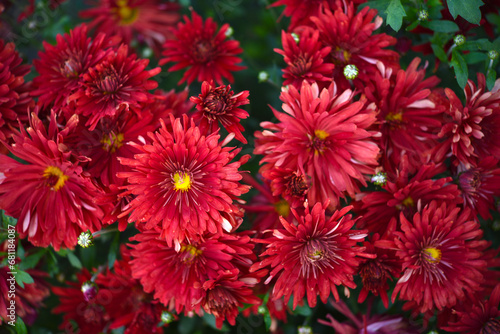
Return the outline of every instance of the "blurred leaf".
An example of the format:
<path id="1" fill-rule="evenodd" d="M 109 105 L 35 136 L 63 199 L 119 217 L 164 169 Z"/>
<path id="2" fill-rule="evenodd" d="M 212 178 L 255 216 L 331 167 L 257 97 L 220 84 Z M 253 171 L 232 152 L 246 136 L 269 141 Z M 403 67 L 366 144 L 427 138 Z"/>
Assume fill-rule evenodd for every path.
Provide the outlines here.
<path id="1" fill-rule="evenodd" d="M 479 24 L 481 17 L 481 13 L 480 8 L 484 3 L 480 0 L 447 0 L 448 8 L 450 13 L 455 20 L 459 14 L 463 18 L 469 22 L 473 24 Z"/>
<path id="2" fill-rule="evenodd" d="M 488 51 L 495 49 L 494 44 L 486 39 L 480 39 L 476 40 L 470 40 L 472 41 L 467 40 L 465 44 L 462 47 L 462 49 L 467 50 L 473 51 L 477 50 Z"/>
<path id="3" fill-rule="evenodd" d="M 401 3 L 401 0 L 391 0 L 391 1 L 386 11 L 387 13 L 387 23 L 393 30 L 397 31 L 401 28 L 403 19 L 406 15 L 404 8 Z"/>
<path id="4" fill-rule="evenodd" d="M 387 10 L 390 4 L 391 0 L 372 0 L 374 1 L 369 1 L 365 3 L 359 5 L 359 9 L 366 7 L 372 8 L 377 10 L 379 15 L 384 19 L 384 22 L 387 18 Z"/>
<path id="5" fill-rule="evenodd" d="M 487 87 L 489 90 L 493 89 L 494 85 L 495 85 L 496 77 L 496 71 L 492 69 L 491 69 L 487 72 L 486 81 Z"/>
<path id="6" fill-rule="evenodd" d="M 460 52 L 455 49 L 452 52 L 452 58 L 450 63 L 451 65 L 454 69 L 457 81 L 460 87 L 463 89 L 467 83 L 468 75 L 468 70 L 466 61 L 460 53 Z"/>
<path id="7" fill-rule="evenodd" d="M 73 253 L 72 252 L 68 252 L 67 257 L 69 261 L 72 266 L 78 269 L 82 269 L 82 264 L 79 258 Z"/>
<path id="8" fill-rule="evenodd" d="M 448 62 L 448 58 L 445 51 L 444 50 L 441 46 L 435 44 L 431 44 L 431 48 L 432 48 L 435 55 L 440 61 L 446 63 Z"/>
<path id="9" fill-rule="evenodd" d="M 409 25 L 406 29 L 406 31 L 410 31 L 416 28 L 420 23 L 420 22 L 421 21 L 417 20 L 415 21 Z"/>
<path id="10" fill-rule="evenodd" d="M 264 315 L 264 320 L 266 327 L 266 328 L 269 332 L 272 322 L 272 320 L 270 315 L 268 311 L 266 311 L 266 313 Z"/>
<path id="11" fill-rule="evenodd" d="M 33 268 L 37 265 L 40 260 L 45 254 L 47 252 L 47 248 L 39 248 L 38 250 L 26 257 L 19 263 L 19 267 L 21 270 L 25 270 Z"/>
<path id="12" fill-rule="evenodd" d="M 486 54 L 482 52 L 471 52 L 467 54 L 464 54 L 464 58 L 467 64 L 475 64 L 483 61 L 487 59 L 488 58 Z"/>
<path id="13" fill-rule="evenodd" d="M 228 326 L 224 323 L 221 329 L 218 329 L 216 325 L 216 320 L 215 316 L 211 314 L 206 313 L 203 315 L 203 319 L 206 324 L 212 328 L 215 329 L 222 331 L 227 331 L 229 330 Z"/>
<path id="14" fill-rule="evenodd" d="M 184 316 L 180 319 L 178 327 L 178 330 L 180 334 L 188 334 L 193 332 L 196 326 L 196 322 L 194 318 L 192 318 Z"/>
<path id="15" fill-rule="evenodd" d="M 21 334 L 26 334 L 28 333 L 27 328 L 24 322 L 21 317 L 18 316 L 16 319 L 15 327 L 16 333 Z"/>
<path id="16" fill-rule="evenodd" d="M 457 24 L 451 21 L 445 20 L 434 20 L 432 21 L 422 22 L 421 25 L 433 31 L 438 32 L 449 33 L 458 32 L 459 28 Z"/>
<path id="17" fill-rule="evenodd" d="M 29 284 L 35 283 L 32 277 L 26 272 L 19 269 L 17 271 L 17 274 L 15 274 L 15 278 L 17 283 L 20 287 L 24 289 L 24 283 Z"/>
<path id="18" fill-rule="evenodd" d="M 119 238 L 120 234 L 118 231 L 116 231 L 112 241 L 108 255 L 108 265 L 110 269 L 114 266 L 114 263 L 116 260 L 118 252 L 119 252 L 120 240 Z"/>

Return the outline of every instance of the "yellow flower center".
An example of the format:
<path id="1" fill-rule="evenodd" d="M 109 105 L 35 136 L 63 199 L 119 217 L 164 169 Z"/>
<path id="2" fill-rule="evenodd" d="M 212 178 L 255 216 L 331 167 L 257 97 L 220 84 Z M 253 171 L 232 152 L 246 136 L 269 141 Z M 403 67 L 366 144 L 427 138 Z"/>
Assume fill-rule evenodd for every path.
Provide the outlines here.
<path id="1" fill-rule="evenodd" d="M 109 136 L 104 136 L 101 140 L 101 144 L 103 144 L 102 148 L 106 151 L 110 152 L 111 153 L 115 153 L 117 149 L 119 149 L 123 144 L 124 135 L 121 133 L 116 134 L 113 132 L 108 135 Z"/>
<path id="2" fill-rule="evenodd" d="M 315 130 L 315 137 L 321 140 L 325 140 L 329 135 L 326 131 L 322 130 Z"/>
<path id="3" fill-rule="evenodd" d="M 189 190 L 191 187 L 192 182 L 191 178 L 188 173 L 182 172 L 177 172 L 173 174 L 174 189 L 178 191 L 180 191 L 179 190 L 184 192 Z"/>
<path id="4" fill-rule="evenodd" d="M 425 260 L 431 263 L 439 263 L 441 259 L 442 254 L 440 250 L 436 248 L 432 247 L 428 247 L 423 250 Z"/>
<path id="5" fill-rule="evenodd" d="M 192 263 L 195 258 L 202 254 L 202 250 L 198 249 L 194 246 L 190 244 L 186 244 L 188 245 L 182 245 L 180 250 L 181 256 L 181 261 L 184 263 L 188 264 Z"/>
<path id="6" fill-rule="evenodd" d="M 410 196 L 406 198 L 402 201 L 402 204 L 406 207 L 414 206 L 414 201 Z"/>
<path id="7" fill-rule="evenodd" d="M 290 208 L 289 204 L 286 200 L 282 200 L 275 204 L 275 209 L 277 213 L 285 218 L 288 217 L 288 216 L 290 212 Z"/>
<path id="8" fill-rule="evenodd" d="M 122 25 L 128 25 L 133 23 L 137 20 L 138 16 L 138 11 L 136 8 L 132 8 L 128 5 L 128 1 L 126 0 L 117 0 L 116 2 L 117 8 L 114 9 Z"/>
<path id="9" fill-rule="evenodd" d="M 391 112 L 386 116 L 386 120 L 390 122 L 402 122 L 403 118 L 403 113 L 401 112 L 397 112 L 393 113 Z"/>
<path id="10" fill-rule="evenodd" d="M 43 176 L 46 180 L 46 185 L 50 187 L 51 189 L 52 190 L 57 191 L 63 187 L 65 183 L 69 178 L 69 176 L 65 175 L 58 167 L 52 166 L 48 166 L 44 171 Z"/>

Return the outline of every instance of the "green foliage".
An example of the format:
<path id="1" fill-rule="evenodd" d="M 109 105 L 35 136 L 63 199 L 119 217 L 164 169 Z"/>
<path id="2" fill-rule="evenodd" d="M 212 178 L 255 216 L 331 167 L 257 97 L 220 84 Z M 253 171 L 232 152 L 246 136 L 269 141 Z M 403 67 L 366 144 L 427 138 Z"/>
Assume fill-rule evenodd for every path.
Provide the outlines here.
<path id="1" fill-rule="evenodd" d="M 401 0 L 391 0 L 388 7 L 386 11 L 387 15 L 387 24 L 393 29 L 398 32 L 401 27 L 403 22 L 403 17 L 405 17 L 406 13 L 404 8 L 401 3 Z"/>
<path id="2" fill-rule="evenodd" d="M 448 9 L 455 20 L 459 14 L 463 18 L 469 22 L 473 24 L 479 24 L 481 17 L 481 13 L 480 8 L 484 3 L 480 0 L 447 0 Z"/>

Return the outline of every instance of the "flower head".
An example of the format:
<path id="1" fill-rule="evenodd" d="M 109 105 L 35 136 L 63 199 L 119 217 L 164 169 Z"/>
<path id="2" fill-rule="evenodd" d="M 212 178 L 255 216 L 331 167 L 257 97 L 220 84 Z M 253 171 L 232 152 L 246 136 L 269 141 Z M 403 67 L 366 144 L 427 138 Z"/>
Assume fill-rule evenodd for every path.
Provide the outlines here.
<path id="1" fill-rule="evenodd" d="M 183 311 L 187 312 L 200 309 L 205 293 L 202 287 L 205 281 L 216 278 L 219 270 L 245 269 L 256 259 L 252 252 L 253 244 L 248 236 L 241 235 L 205 235 L 203 240 L 189 243 L 185 242 L 181 243 L 178 251 L 168 245 L 158 232 L 152 231 L 143 231 L 131 239 L 139 243 L 131 245 L 132 249 L 131 253 L 132 257 L 131 266 L 133 277 L 140 280 L 146 292 L 153 294 L 160 302 L 179 313 Z"/>
<path id="2" fill-rule="evenodd" d="M 145 59 L 141 60 L 136 59 L 136 54 L 128 55 L 128 49 L 124 44 L 85 73 L 77 91 L 68 97 L 68 101 L 75 101 L 77 107 L 76 112 L 89 118 L 86 123 L 90 131 L 94 130 L 101 119 L 106 117 L 111 119 L 130 109 L 135 109 L 139 107 L 139 103 L 147 100 L 150 95 L 148 91 L 157 87 L 157 82 L 148 79 L 160 72 L 160 67 L 150 70 L 145 70 L 149 61 Z"/>
<path id="3" fill-rule="evenodd" d="M 21 65 L 22 60 L 19 55 L 15 50 L 15 45 L 12 43 L 6 43 L 0 38 L 0 140 L 9 141 L 12 136 L 12 129 L 19 126 L 18 120 L 24 123 L 28 122 L 28 109 L 33 106 L 34 102 L 29 95 L 29 84 L 24 82 L 24 77 L 30 70 L 30 65 Z"/>
<path id="4" fill-rule="evenodd" d="M 240 123 L 240 119 L 244 119 L 248 117 L 249 113 L 238 107 L 249 104 L 248 96 L 250 91 L 243 91 L 235 95 L 230 85 L 215 87 L 213 82 L 209 83 L 205 81 L 202 85 L 202 89 L 201 94 L 197 97 L 191 97 L 191 102 L 195 103 L 197 111 L 193 115 L 193 119 L 201 121 L 199 126 L 203 132 L 216 132 L 219 127 L 219 123 L 230 133 L 234 133 L 237 140 L 246 144 L 247 141 L 240 131 L 245 130 Z"/>
<path id="5" fill-rule="evenodd" d="M 331 50 L 331 47 L 323 47 L 319 41 L 319 31 L 311 29 L 305 29 L 300 35 L 298 44 L 294 39 L 293 35 L 288 33 L 282 32 L 282 38 L 283 50 L 278 49 L 274 49 L 274 51 L 284 56 L 284 60 L 287 66 L 283 71 L 284 85 L 293 85 L 299 90 L 304 79 L 310 84 L 317 82 L 323 82 L 327 85 L 331 82 L 335 65 L 332 63 L 324 62 Z"/>
<path id="6" fill-rule="evenodd" d="M 466 293 L 472 293 L 481 289 L 483 278 L 481 271 L 486 268 L 486 262 L 478 259 L 481 255 L 480 249 L 488 242 L 479 240 L 483 233 L 477 223 L 470 218 L 470 210 L 466 209 L 461 212 L 460 208 L 453 206 L 448 206 L 443 202 L 433 201 L 410 219 L 401 214 L 401 232 L 396 230 L 394 242 L 378 242 L 379 247 L 385 246 L 392 249 L 397 249 L 396 254 L 401 260 L 404 271 L 395 288 L 392 295 L 393 303 L 399 293 L 399 299 L 414 302 L 418 311 L 423 313 L 437 309 L 441 310 L 446 307 L 452 307 L 464 298 Z"/>
<path id="7" fill-rule="evenodd" d="M 119 40 L 118 38 L 110 38 L 103 34 L 99 34 L 92 39 L 88 34 L 88 30 L 87 25 L 83 24 L 63 35 L 57 35 L 56 40 L 56 46 L 43 41 L 44 51 L 38 53 L 39 59 L 34 60 L 34 65 L 39 75 L 33 79 L 34 89 L 31 93 L 33 96 L 37 96 L 42 106 L 51 106 L 56 110 L 67 105 L 67 98 L 77 90 L 84 74 L 92 67 L 96 65 L 109 55 Z"/>
<path id="8" fill-rule="evenodd" d="M 331 48 L 330 56 L 331 62 L 335 64 L 334 80 L 341 88 L 345 89 L 351 86 L 344 76 L 343 72 L 346 65 L 354 65 L 360 73 L 355 79 L 366 84 L 370 81 L 373 74 L 376 70 L 376 64 L 379 60 L 388 68 L 399 69 L 399 57 L 397 53 L 385 48 L 396 43 L 396 39 L 386 34 L 374 34 L 374 31 L 380 27 L 383 21 L 381 17 L 376 17 L 376 10 L 365 7 L 356 13 L 356 8 L 351 1 L 345 6 L 337 6 L 331 9 L 324 5 L 315 16 L 311 17 L 312 26 L 319 31 L 320 41 L 323 45 Z"/>
<path id="9" fill-rule="evenodd" d="M 229 24 L 224 24 L 218 32 L 216 23 L 209 17 L 204 23 L 203 20 L 196 12 L 192 11 L 192 16 L 191 20 L 186 16 L 184 16 L 184 23 L 179 23 L 177 29 L 174 31 L 175 39 L 167 40 L 164 46 L 163 55 L 167 57 L 160 61 L 160 65 L 171 62 L 177 63 L 168 70 L 175 71 L 187 68 L 179 85 L 186 80 L 189 85 L 195 80 L 200 82 L 213 80 L 222 86 L 223 82 L 221 78 L 225 78 L 232 82 L 234 77 L 231 72 L 244 69 L 244 67 L 237 65 L 242 60 L 236 56 L 242 52 L 238 41 L 234 40 L 226 40 L 226 32 L 229 28 Z"/>
<path id="10" fill-rule="evenodd" d="M 254 265 L 251 270 L 256 270 L 270 266 L 271 270 L 265 284 L 276 278 L 276 282 L 272 292 L 272 298 L 277 299 L 284 296 L 286 304 L 293 293 L 294 297 L 293 306 L 295 308 L 306 294 L 309 306 L 315 307 L 318 294 L 325 304 L 331 292 L 338 301 L 337 286 L 342 285 L 348 288 L 355 288 L 353 277 L 360 262 L 359 256 L 371 256 L 362 252 L 365 248 L 356 246 L 357 242 L 362 240 L 366 235 L 361 231 L 350 230 L 355 222 L 347 213 L 352 207 L 345 207 L 339 211 L 335 211 L 331 217 L 326 217 L 325 210 L 329 203 L 323 205 L 316 203 L 310 212 L 307 207 L 304 215 L 298 215 L 296 211 L 292 210 L 297 221 L 297 225 L 288 223 L 285 219 L 280 218 L 283 228 L 273 230 L 273 235 L 261 241 L 268 244 L 266 250 L 261 255 L 262 260 Z"/>
<path id="11" fill-rule="evenodd" d="M 129 222 L 145 222 L 145 229 L 161 229 L 162 235 L 170 246 L 175 243 L 178 247 L 182 241 L 196 239 L 205 232 L 222 233 L 222 230 L 231 231 L 235 226 L 230 217 L 239 213 L 239 208 L 232 202 L 239 196 L 248 191 L 248 187 L 237 183 L 242 178 L 238 168 L 248 157 L 244 157 L 238 161 L 230 162 L 240 150 L 224 147 L 219 142 L 219 135 L 215 133 L 205 136 L 185 114 L 183 119 L 175 119 L 171 116 L 172 131 L 168 130 L 164 122 L 158 132 L 148 134 L 152 144 L 130 144 L 141 152 L 135 155 L 135 159 L 119 158 L 121 163 L 131 168 L 132 172 L 122 172 L 117 175 L 128 179 L 127 191 L 137 196 L 121 216 L 130 214 Z"/>
<path id="12" fill-rule="evenodd" d="M 364 101 L 352 102 L 353 95 L 350 89 L 338 96 L 334 84 L 320 92 L 316 84 L 310 85 L 304 81 L 300 92 L 292 86 L 282 91 L 281 97 L 284 113 L 273 111 L 279 122 L 275 124 L 268 122 L 260 123 L 266 130 L 256 133 L 256 147 L 254 153 L 263 155 L 261 172 L 265 178 L 270 179 L 270 173 L 277 168 L 297 170 L 311 180 L 307 196 L 310 203 L 331 201 L 332 207 L 336 207 L 339 199 L 346 191 L 351 197 L 359 190 L 357 181 L 366 186 L 365 175 L 374 173 L 374 168 L 377 164 L 378 146 L 371 140 L 376 133 L 368 130 L 375 120 L 375 113 L 364 105 Z"/>
<path id="13" fill-rule="evenodd" d="M 94 2 L 93 8 L 82 11 L 78 14 L 83 18 L 89 18 L 93 20 L 88 25 L 97 30 L 95 31 L 109 35 L 116 35 L 121 37 L 125 43 L 129 45 L 134 39 L 145 43 L 151 48 L 155 50 L 160 50 L 161 45 L 172 36 L 168 28 L 173 26 L 179 21 L 180 16 L 177 12 L 179 8 L 178 3 L 168 2 L 164 2 L 157 0 L 100 0 Z"/>
<path id="14" fill-rule="evenodd" d="M 69 122 L 67 127 L 60 132 L 57 130 L 56 119 L 54 113 L 47 130 L 35 114 L 31 114 L 31 126 L 26 130 L 22 129 L 14 135 L 14 144 L 8 148 L 13 155 L 25 161 L 25 165 L 5 155 L 0 155 L 0 171 L 2 178 L 0 190 L 0 208 L 19 221 L 16 227 L 21 238 L 27 238 L 34 246 L 45 247 L 52 245 L 57 251 L 61 246 L 72 248 L 77 244 L 77 240 L 81 232 L 89 230 L 94 232 L 100 229 L 104 208 L 94 203 L 94 199 L 100 192 L 90 180 L 84 177 L 81 167 L 69 161 L 71 153 L 62 150 L 66 146 L 61 142 L 64 135 L 74 127 L 74 122 Z"/>
<path id="15" fill-rule="evenodd" d="M 483 73 L 478 73 L 478 82 L 477 87 L 470 79 L 464 91 L 466 98 L 466 102 L 464 106 L 456 95 L 451 89 L 445 89 L 445 93 L 450 102 L 446 112 L 448 116 L 439 136 L 445 138 L 443 145 L 449 147 L 453 156 L 467 168 L 474 166 L 483 159 L 490 156 L 500 159 L 500 143 L 496 135 L 500 132 L 500 81 L 497 81 L 494 87 L 490 92 L 486 91 L 486 81 Z"/>

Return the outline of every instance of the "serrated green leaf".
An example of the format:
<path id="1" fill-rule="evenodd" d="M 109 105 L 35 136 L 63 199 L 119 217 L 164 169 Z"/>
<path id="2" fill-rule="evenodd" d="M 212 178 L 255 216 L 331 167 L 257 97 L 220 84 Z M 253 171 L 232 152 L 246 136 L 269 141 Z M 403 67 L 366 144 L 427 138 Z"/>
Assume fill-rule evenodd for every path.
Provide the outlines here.
<path id="1" fill-rule="evenodd" d="M 17 272 L 17 274 L 15 274 L 15 279 L 17 284 L 22 288 L 24 288 L 24 284 L 30 284 L 34 283 L 34 281 L 32 277 L 26 272 L 18 269 Z"/>
<path id="2" fill-rule="evenodd" d="M 495 84 L 496 80 L 496 71 L 492 69 L 491 69 L 487 72 L 486 81 L 486 82 L 488 90 L 492 90 Z"/>
<path id="3" fill-rule="evenodd" d="M 441 62 L 447 63 L 448 61 L 448 57 L 447 57 L 446 53 L 442 47 L 436 44 L 431 44 L 431 48 L 432 48 L 435 55 Z"/>
<path id="4" fill-rule="evenodd" d="M 387 15 L 387 23 L 393 30 L 397 31 L 401 28 L 403 19 L 406 15 L 404 8 L 401 3 L 401 0 L 391 0 L 391 1 L 386 11 Z"/>
<path id="5" fill-rule="evenodd" d="M 72 266 L 78 269 L 80 269 L 82 268 L 82 264 L 80 260 L 74 253 L 70 252 L 68 252 L 67 257 L 69 261 Z"/>
<path id="6" fill-rule="evenodd" d="M 17 334 L 27 334 L 27 328 L 24 322 L 21 317 L 17 317 L 16 319 L 15 328 Z"/>
<path id="7" fill-rule="evenodd" d="M 450 63 L 454 70 L 457 81 L 460 87 L 463 89 L 467 83 L 468 75 L 468 70 L 466 61 L 460 53 L 460 52 L 455 49 L 452 52 L 452 58 Z"/>
<path id="8" fill-rule="evenodd" d="M 424 22 L 423 21 L 421 25 L 431 30 L 436 32 L 451 33 L 458 32 L 459 28 L 457 24 L 451 21 L 447 20 L 434 20 L 432 21 Z"/>
<path id="9" fill-rule="evenodd" d="M 481 13 L 480 8 L 484 3 L 480 0 L 447 0 L 448 8 L 450 13 L 455 20 L 459 14 L 463 18 L 469 22 L 473 24 L 479 24 L 481 19 Z"/>

